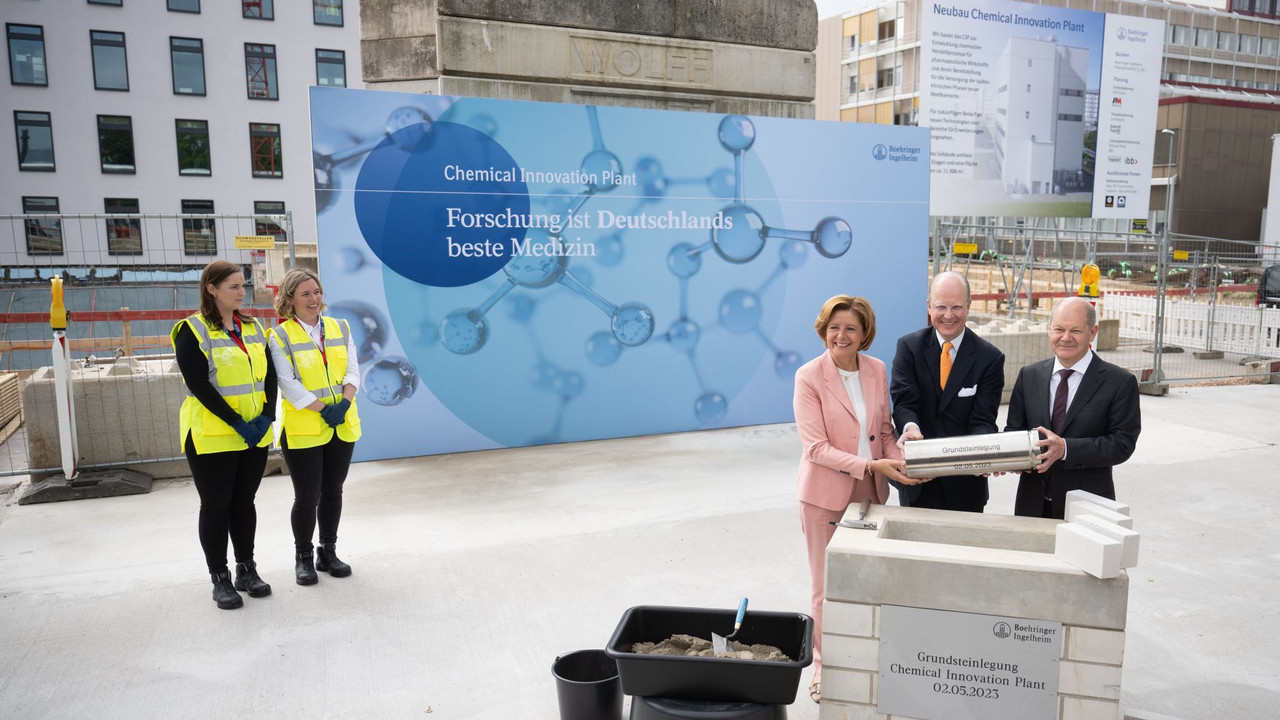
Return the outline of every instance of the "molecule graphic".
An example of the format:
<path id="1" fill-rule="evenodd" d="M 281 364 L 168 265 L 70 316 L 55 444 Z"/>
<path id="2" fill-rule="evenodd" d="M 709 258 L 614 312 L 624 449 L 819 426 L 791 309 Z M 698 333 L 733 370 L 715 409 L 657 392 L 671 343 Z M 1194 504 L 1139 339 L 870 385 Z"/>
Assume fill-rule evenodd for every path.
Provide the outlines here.
<path id="1" fill-rule="evenodd" d="M 688 312 L 689 282 L 701 271 L 704 255 L 710 251 L 726 262 L 739 265 L 755 261 L 769 240 L 781 240 L 776 269 L 755 289 L 734 289 L 723 296 L 717 310 L 717 324 L 731 334 L 756 334 L 773 355 L 776 374 L 789 378 L 802 363 L 799 353 L 775 347 L 760 326 L 763 314 L 762 295 L 784 272 L 804 266 L 810 244 L 824 258 L 841 258 L 853 244 L 851 226 L 839 217 L 824 217 L 812 231 L 771 227 L 746 199 L 743 162 L 755 139 L 755 125 L 745 116 L 729 115 L 718 126 L 718 143 L 735 158 L 732 172 L 725 167 L 699 178 L 672 178 L 665 175 L 660 161 L 650 156 L 641 157 L 634 169 L 640 191 L 634 211 L 664 198 L 672 186 L 703 183 L 713 196 L 731 201 L 720 212 L 733 222 L 712 231 L 704 243 L 677 242 L 666 255 L 666 267 L 680 285 L 679 314 L 658 337 L 688 358 L 700 391 L 693 404 L 693 414 L 703 427 L 723 419 L 730 404 L 723 393 L 709 389 L 697 364 L 697 351 L 704 331 Z M 593 333 L 585 343 L 585 358 L 597 367 L 614 365 L 626 349 L 642 346 L 654 336 L 655 317 L 647 305 L 635 301 L 614 305 L 578 279 L 586 267 L 577 264 L 571 273 L 570 258 L 560 255 L 548 257 L 515 256 L 503 268 L 505 281 L 477 306 L 451 311 L 439 324 L 440 345 L 455 355 L 469 355 L 482 349 L 489 338 L 488 312 L 513 290 L 544 291 L 554 286 L 568 289 L 598 308 L 610 320 L 608 329 Z M 531 378 L 535 388 L 554 393 L 561 400 L 553 428 L 534 442 L 556 441 L 568 404 L 582 393 L 585 381 L 579 372 L 561 369 L 547 359 L 530 327 L 530 335 L 538 358 Z M 622 162 L 605 146 L 595 106 L 586 108 L 594 147 L 580 163 L 586 177 L 615 178 L 622 174 Z M 580 212 L 591 197 L 614 190 L 617 183 L 595 185 L 588 181 L 576 196 L 557 190 L 543 198 L 544 204 L 568 217 Z M 598 238 L 596 262 L 605 267 L 617 265 L 623 257 L 622 230 Z M 538 303 L 530 293 L 511 295 L 511 319 L 528 326 Z M 525 236 L 535 244 L 564 242 L 560 229 L 529 228 Z"/>
<path id="2" fill-rule="evenodd" d="M 396 405 L 412 397 L 418 387 L 418 374 L 408 359 L 400 356 L 383 354 L 383 347 L 387 341 L 385 328 L 387 324 L 378 310 L 367 303 L 359 301 L 342 301 L 328 308 L 329 316 L 348 321 L 357 354 L 357 360 L 364 369 L 361 378 L 361 391 L 370 401 L 383 406 Z"/>
<path id="3" fill-rule="evenodd" d="M 568 269 L 569 258 L 562 253 L 551 256 L 514 256 L 503 269 L 507 280 L 477 307 L 454 310 L 445 317 L 440 326 L 440 342 L 450 352 L 461 355 L 474 353 L 484 346 L 488 338 L 488 327 L 484 317 L 501 298 L 515 288 L 540 289 L 556 284 L 570 289 L 600 309 L 610 320 L 610 327 L 614 338 L 623 345 L 636 346 L 644 343 L 653 335 L 654 323 L 653 314 L 646 305 L 636 302 L 614 305 L 593 291 L 575 277 Z M 622 163 L 604 144 L 596 108 L 588 105 L 587 112 L 593 140 L 593 149 L 581 161 L 581 170 L 588 179 L 579 195 L 571 200 L 565 213 L 565 226 L 593 196 L 613 190 L 622 174 Z M 564 244 L 559 229 L 530 228 L 525 235 L 538 246 L 551 241 L 559 248 Z"/>
<path id="4" fill-rule="evenodd" d="M 425 109 L 413 106 L 404 106 L 394 110 L 389 114 L 384 134 L 359 142 L 344 150 L 328 153 L 313 150 L 313 162 L 317 213 L 323 212 L 333 206 L 337 199 L 340 188 L 336 171 L 337 167 L 367 154 L 388 138 L 404 151 L 414 147 L 427 131 L 433 119 Z M 401 134 L 397 131 L 413 128 Z"/>

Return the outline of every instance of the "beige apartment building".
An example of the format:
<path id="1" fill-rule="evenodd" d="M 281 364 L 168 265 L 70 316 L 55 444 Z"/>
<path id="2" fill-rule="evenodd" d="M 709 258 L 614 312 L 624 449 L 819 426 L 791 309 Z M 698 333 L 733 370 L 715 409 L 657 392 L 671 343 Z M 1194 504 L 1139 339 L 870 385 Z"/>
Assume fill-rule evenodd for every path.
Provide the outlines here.
<path id="1" fill-rule="evenodd" d="M 1157 121 L 1150 223 L 1154 229 L 1164 224 L 1165 188 L 1160 179 L 1177 174 L 1172 230 L 1178 234 L 1255 241 L 1260 238 L 1272 156 L 1272 136 L 1280 132 L 1280 10 L 1277 0 L 1232 0 L 1229 9 L 1216 9 L 1169 1 L 1051 0 L 1039 4 L 1160 19 L 1166 23 Z M 818 23 L 816 119 L 889 124 L 916 124 L 922 3 L 918 0 L 887 0 Z M 1097 118 L 1097 96 L 1086 97 L 1086 117 Z"/>

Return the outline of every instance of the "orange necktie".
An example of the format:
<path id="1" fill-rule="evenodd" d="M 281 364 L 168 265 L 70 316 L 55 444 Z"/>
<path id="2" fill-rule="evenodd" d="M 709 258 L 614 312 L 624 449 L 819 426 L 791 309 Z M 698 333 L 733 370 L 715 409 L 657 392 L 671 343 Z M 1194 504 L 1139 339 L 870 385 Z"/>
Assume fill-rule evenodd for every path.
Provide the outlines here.
<path id="1" fill-rule="evenodd" d="M 953 346 L 951 342 L 944 342 L 942 349 L 940 360 L 940 388 L 944 389 L 950 372 L 952 367 L 951 351 Z"/>

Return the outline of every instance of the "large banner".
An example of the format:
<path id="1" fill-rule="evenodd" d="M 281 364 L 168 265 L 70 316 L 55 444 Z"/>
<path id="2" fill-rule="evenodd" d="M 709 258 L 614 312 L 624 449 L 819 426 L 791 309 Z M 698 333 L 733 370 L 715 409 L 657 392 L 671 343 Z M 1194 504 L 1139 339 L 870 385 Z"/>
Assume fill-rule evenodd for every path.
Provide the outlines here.
<path id="1" fill-rule="evenodd" d="M 794 371 L 824 350 L 813 321 L 824 300 L 838 292 L 867 296 L 877 310 L 878 332 L 871 353 L 890 361 L 896 337 L 924 323 L 928 205 L 928 132 L 924 129 L 337 89 L 310 89 L 320 266 L 329 314 L 351 322 L 362 368 L 361 415 L 365 430 L 356 458 L 370 459 L 791 421 Z"/>
<path id="2" fill-rule="evenodd" d="M 1163 40 L 1163 21 L 1001 0 L 976 0 L 967 3 L 935 2 L 925 4 L 922 25 L 919 125 L 932 128 L 932 213 L 936 215 L 978 215 L 1147 218 Z"/>

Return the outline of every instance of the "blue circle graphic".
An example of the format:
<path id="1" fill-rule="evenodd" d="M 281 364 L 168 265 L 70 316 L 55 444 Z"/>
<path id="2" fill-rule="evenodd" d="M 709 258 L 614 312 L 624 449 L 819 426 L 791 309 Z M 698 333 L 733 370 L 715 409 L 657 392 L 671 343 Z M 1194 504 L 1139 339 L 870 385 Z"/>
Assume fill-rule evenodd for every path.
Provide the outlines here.
<path id="1" fill-rule="evenodd" d="M 520 168 L 505 148 L 483 132 L 454 122 L 440 121 L 403 127 L 385 138 L 367 157 L 357 178 L 354 205 L 359 228 L 372 252 L 388 267 L 402 276 L 431 287 L 456 287 L 469 285 L 497 273 L 511 258 L 512 245 L 526 237 L 519 218 L 529 214 L 528 186 L 520 179 Z"/>

